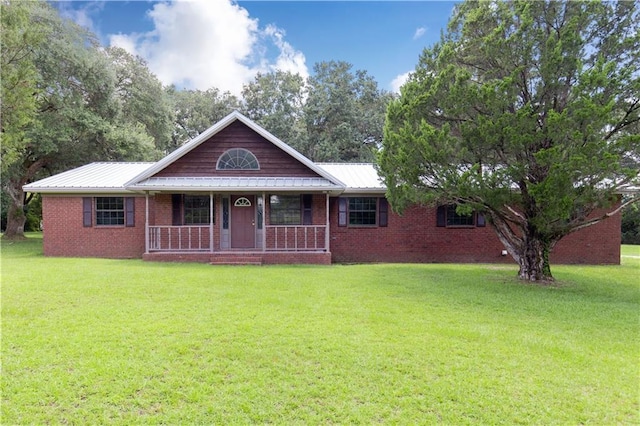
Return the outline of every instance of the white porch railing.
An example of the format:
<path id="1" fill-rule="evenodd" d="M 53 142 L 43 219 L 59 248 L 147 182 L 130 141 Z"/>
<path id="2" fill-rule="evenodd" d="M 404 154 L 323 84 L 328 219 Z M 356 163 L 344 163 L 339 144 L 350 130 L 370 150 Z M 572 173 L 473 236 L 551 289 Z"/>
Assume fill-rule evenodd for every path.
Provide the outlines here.
<path id="1" fill-rule="evenodd" d="M 327 225 L 279 225 L 275 226 L 265 226 L 266 236 L 266 251 L 321 251 L 327 249 Z"/>
<path id="2" fill-rule="evenodd" d="M 149 226 L 149 251 L 211 251 L 211 226 Z"/>

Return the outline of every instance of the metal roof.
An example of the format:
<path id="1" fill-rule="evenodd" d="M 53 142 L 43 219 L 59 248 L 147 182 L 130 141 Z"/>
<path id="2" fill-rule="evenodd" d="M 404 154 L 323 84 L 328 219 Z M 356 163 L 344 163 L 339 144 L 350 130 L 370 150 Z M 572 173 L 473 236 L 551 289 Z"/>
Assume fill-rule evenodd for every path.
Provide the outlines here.
<path id="1" fill-rule="evenodd" d="M 235 190 L 252 191 L 288 191 L 303 190 L 326 191 L 336 194 L 343 193 L 384 193 L 386 189 L 379 177 L 374 165 L 369 163 L 320 163 L 315 166 L 322 170 L 323 174 L 333 178 L 273 177 L 150 177 L 132 185 L 131 180 L 153 167 L 156 163 L 143 162 L 135 163 L 96 162 L 49 177 L 24 186 L 24 190 L 28 192 L 53 193 L 120 193 L 128 191 L 170 191 L 200 190 L 231 191 Z"/>
<path id="2" fill-rule="evenodd" d="M 364 193 L 368 192 L 377 193 L 382 193 L 386 192 L 386 187 L 379 176 L 374 164 L 370 163 L 317 163 L 317 165 L 333 176 L 334 176 L 346 185 L 345 193 Z"/>
<path id="3" fill-rule="evenodd" d="M 324 178 L 280 177 L 259 177 L 152 177 L 134 185 L 126 186 L 131 190 L 154 191 L 183 191 L 187 190 L 218 191 L 279 191 L 304 190 L 325 191 L 341 193 L 345 187 L 339 186 Z"/>
<path id="4" fill-rule="evenodd" d="M 153 165 L 155 163 L 143 162 L 129 162 L 125 163 L 107 162 L 95 162 L 28 184 L 23 187 L 24 191 L 29 192 L 52 193 L 87 192 L 98 193 L 114 193 L 126 191 L 124 184 L 128 181 Z"/>

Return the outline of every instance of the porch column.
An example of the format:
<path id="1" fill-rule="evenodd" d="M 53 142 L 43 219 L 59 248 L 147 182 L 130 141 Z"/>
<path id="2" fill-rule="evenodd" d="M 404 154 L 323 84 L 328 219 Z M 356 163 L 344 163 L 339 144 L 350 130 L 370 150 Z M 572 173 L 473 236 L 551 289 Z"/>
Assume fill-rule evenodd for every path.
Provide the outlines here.
<path id="1" fill-rule="evenodd" d="M 329 202 L 329 194 L 327 191 L 326 196 L 326 220 L 325 241 L 325 247 L 326 253 L 330 251 L 330 223 Z"/>
<path id="2" fill-rule="evenodd" d="M 213 192 L 210 192 L 210 232 L 210 252 L 213 253 L 214 251 L 214 196 Z"/>
<path id="3" fill-rule="evenodd" d="M 147 190 L 145 193 L 145 254 L 149 254 L 149 193 Z"/>
<path id="4" fill-rule="evenodd" d="M 266 194 L 264 191 L 262 194 L 262 251 L 266 253 L 266 238 L 267 234 L 266 219 Z"/>

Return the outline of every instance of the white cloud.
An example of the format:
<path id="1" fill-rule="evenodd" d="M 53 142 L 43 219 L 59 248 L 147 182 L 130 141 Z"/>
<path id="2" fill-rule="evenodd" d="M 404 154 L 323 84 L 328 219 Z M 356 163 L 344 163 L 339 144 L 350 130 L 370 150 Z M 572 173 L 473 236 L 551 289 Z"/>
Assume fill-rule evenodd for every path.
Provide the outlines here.
<path id="1" fill-rule="evenodd" d="M 99 13 L 104 7 L 104 1 L 85 2 L 81 7 L 76 7 L 70 3 L 60 1 L 54 3 L 60 14 L 60 15 L 73 21 L 77 24 L 89 30 L 94 33 L 97 33 L 93 20 L 92 15 Z"/>
<path id="2" fill-rule="evenodd" d="M 413 39 L 416 40 L 423 36 L 426 32 L 428 30 L 424 27 L 420 27 L 418 28 L 417 28 L 413 36 Z"/>
<path id="3" fill-rule="evenodd" d="M 121 47 L 144 58 L 152 70 L 164 84 L 174 84 L 179 88 L 209 89 L 213 87 L 239 95 L 243 84 L 252 80 L 257 72 L 267 72 L 277 68 L 299 73 L 304 76 L 308 75 L 304 55 L 284 40 L 284 32 L 271 24 L 262 30 L 257 20 L 250 17 L 247 10 L 227 0 L 197 0 L 193 1 L 176 1 L 168 3 L 156 3 L 148 13 L 154 25 L 154 30 L 141 34 L 118 34 L 110 36 L 110 44 Z M 279 53 L 275 59 L 266 56 L 272 44 Z"/>
<path id="4" fill-rule="evenodd" d="M 400 93 L 400 88 L 408 79 L 412 71 L 408 71 L 407 73 L 401 74 L 397 76 L 392 80 L 391 85 L 392 91 L 396 93 Z"/>

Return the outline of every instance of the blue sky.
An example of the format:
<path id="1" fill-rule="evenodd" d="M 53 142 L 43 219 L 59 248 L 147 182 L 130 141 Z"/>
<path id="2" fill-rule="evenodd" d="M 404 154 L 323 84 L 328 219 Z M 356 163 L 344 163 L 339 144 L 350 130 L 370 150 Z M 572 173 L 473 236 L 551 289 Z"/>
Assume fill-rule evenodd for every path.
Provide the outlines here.
<path id="1" fill-rule="evenodd" d="M 174 84 L 179 88 L 195 88 L 204 90 L 213 87 L 239 95 L 243 84 L 252 80 L 258 72 L 268 72 L 278 68 L 299 73 L 305 77 L 313 73 L 313 65 L 319 61 L 338 60 L 351 63 L 354 70 L 365 70 L 374 77 L 383 90 L 396 90 L 409 72 L 413 70 L 423 49 L 436 42 L 447 23 L 455 3 L 442 1 L 335 1 L 262 1 L 192 0 L 179 2 L 171 1 L 73 1 L 53 3 L 63 14 L 95 32 L 105 46 L 116 45 L 144 58 L 153 72 L 166 84 Z"/>

